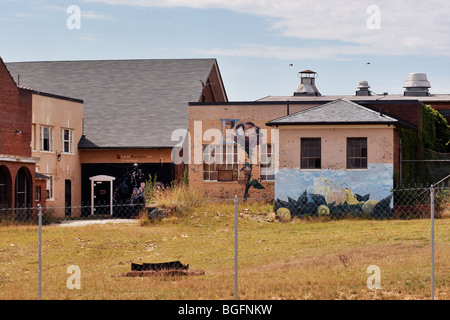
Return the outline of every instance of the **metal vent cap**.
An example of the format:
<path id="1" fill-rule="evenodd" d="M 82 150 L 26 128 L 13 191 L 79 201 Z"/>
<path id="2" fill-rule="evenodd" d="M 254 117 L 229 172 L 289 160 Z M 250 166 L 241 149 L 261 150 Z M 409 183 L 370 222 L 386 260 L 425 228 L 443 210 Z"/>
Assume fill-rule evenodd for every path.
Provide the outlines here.
<path id="1" fill-rule="evenodd" d="M 431 88 L 431 86 L 429 82 L 425 73 L 409 73 L 405 82 L 404 83 L 403 87 L 406 88 Z"/>

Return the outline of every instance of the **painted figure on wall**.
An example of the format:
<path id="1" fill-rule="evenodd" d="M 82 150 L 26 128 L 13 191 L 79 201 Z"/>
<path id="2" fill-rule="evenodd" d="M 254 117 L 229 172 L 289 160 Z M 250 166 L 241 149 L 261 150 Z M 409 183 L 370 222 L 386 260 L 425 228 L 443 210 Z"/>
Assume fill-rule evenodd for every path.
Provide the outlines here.
<path id="1" fill-rule="evenodd" d="M 244 201 L 247 200 L 250 188 L 252 187 L 256 189 L 265 189 L 257 179 L 252 179 L 253 161 L 251 160 L 255 158 L 256 147 L 255 147 L 259 145 L 262 137 L 261 136 L 260 128 L 251 122 L 246 122 L 244 123 L 239 123 L 236 127 L 235 131 L 234 142 L 241 146 L 245 150 L 247 157 L 248 161 L 246 161 L 241 169 L 241 176 L 239 180 L 240 184 L 245 186 L 244 195 Z"/>

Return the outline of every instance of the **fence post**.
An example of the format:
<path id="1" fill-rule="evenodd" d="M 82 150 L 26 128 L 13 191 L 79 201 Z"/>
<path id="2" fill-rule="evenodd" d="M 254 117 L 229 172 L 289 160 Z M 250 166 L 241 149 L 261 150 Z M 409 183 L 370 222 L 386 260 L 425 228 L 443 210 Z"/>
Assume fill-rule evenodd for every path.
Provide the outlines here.
<path id="1" fill-rule="evenodd" d="M 431 185 L 430 190 L 430 195 L 431 215 L 431 300 L 434 300 L 434 212 L 435 208 L 434 203 L 435 194 L 434 185 Z"/>
<path id="2" fill-rule="evenodd" d="M 42 208 L 40 204 L 38 204 L 38 221 L 39 229 L 38 234 L 39 232 L 38 249 L 38 264 L 39 290 L 39 300 L 41 300 L 42 277 L 42 261 L 41 256 L 42 252 L 41 247 L 42 241 Z"/>
<path id="3" fill-rule="evenodd" d="M 235 285 L 235 300 L 238 300 L 238 202 L 237 195 L 235 195 L 234 204 L 235 202 L 235 275 L 234 279 Z"/>

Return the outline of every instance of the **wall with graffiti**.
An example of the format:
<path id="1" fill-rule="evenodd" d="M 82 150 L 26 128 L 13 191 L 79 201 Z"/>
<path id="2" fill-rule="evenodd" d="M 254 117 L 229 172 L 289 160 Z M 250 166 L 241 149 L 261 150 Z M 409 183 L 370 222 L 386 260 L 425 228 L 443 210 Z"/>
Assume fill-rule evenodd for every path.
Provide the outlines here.
<path id="1" fill-rule="evenodd" d="M 302 171 L 298 168 L 290 169 L 285 168 L 278 171 L 276 175 L 275 188 L 275 210 L 282 207 L 288 208 L 293 216 L 324 215 L 335 217 L 351 216 L 381 218 L 392 216 L 393 164 L 369 164 L 367 170 L 361 171 L 335 170 Z"/>

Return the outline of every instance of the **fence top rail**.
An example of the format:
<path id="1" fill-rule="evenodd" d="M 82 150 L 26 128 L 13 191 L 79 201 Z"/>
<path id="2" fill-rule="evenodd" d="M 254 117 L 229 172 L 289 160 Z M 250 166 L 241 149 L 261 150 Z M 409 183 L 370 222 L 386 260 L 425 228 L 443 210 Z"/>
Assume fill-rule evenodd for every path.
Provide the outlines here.
<path id="1" fill-rule="evenodd" d="M 447 176 L 439 181 L 432 186 L 436 186 L 441 183 L 450 178 L 450 175 Z"/>

